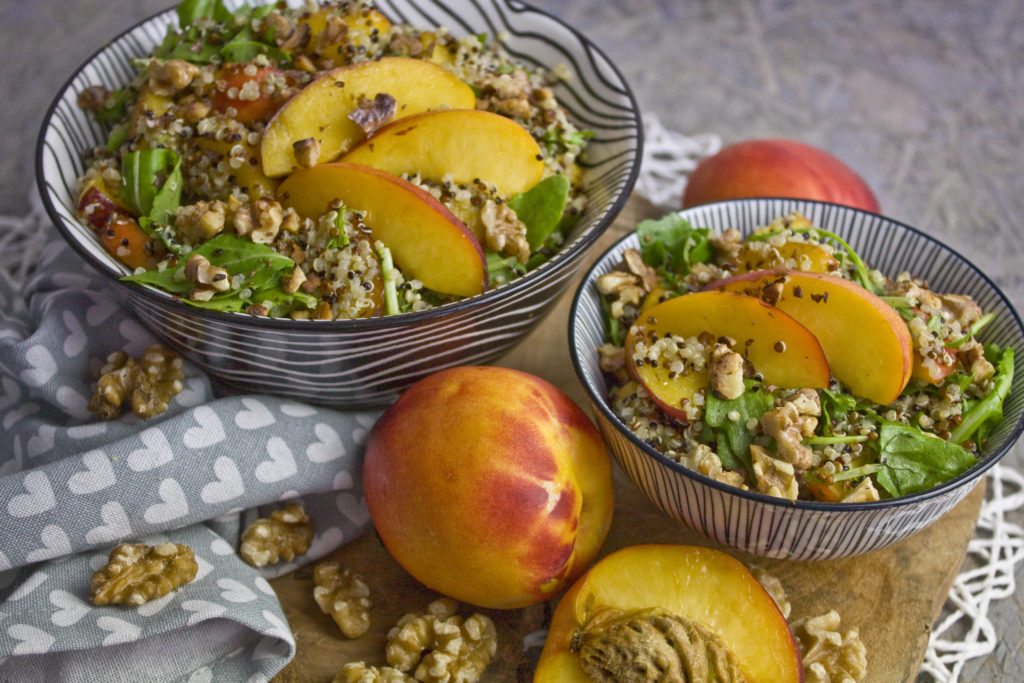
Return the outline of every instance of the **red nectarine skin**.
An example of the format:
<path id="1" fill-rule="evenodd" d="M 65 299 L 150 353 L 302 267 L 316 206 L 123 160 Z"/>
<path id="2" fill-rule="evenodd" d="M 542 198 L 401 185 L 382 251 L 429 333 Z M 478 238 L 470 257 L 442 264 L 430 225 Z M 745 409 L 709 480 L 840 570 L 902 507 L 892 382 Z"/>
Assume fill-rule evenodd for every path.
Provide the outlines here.
<path id="1" fill-rule="evenodd" d="M 374 426 L 366 451 L 363 478 L 368 507 L 380 537 L 397 561 L 423 584 L 454 598 L 485 607 L 506 608 L 526 606 L 552 597 L 589 565 L 607 534 L 613 505 L 610 463 L 599 434 L 582 410 L 558 389 L 530 374 L 504 368 L 464 367 L 438 372 L 412 385 Z"/>
<path id="2" fill-rule="evenodd" d="M 832 202 L 874 212 L 879 212 L 879 204 L 873 192 L 864 180 L 841 160 L 817 148 L 795 141 L 780 139 L 761 139 L 741 142 L 726 146 L 716 154 L 701 161 L 691 174 L 684 190 L 682 206 L 686 208 L 721 200 L 754 197 L 782 197 L 808 199 Z"/>

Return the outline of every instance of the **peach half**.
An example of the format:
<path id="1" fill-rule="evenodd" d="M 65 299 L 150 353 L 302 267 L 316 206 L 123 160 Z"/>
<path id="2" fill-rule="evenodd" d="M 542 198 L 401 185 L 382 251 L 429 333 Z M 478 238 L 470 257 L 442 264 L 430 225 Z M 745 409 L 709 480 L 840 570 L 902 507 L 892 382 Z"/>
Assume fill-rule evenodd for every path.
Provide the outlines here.
<path id="1" fill-rule="evenodd" d="M 682 205 L 685 208 L 721 200 L 754 197 L 785 197 L 827 201 L 875 212 L 879 211 L 878 201 L 866 182 L 846 164 L 834 156 L 807 144 L 783 139 L 761 139 L 740 142 L 725 147 L 716 154 L 701 161 L 691 174 L 684 190 Z"/>
<path id="2" fill-rule="evenodd" d="M 401 566 L 424 585 L 455 599 L 488 608 L 517 608 L 545 601 L 560 593 L 590 565 L 608 533 L 614 506 L 610 459 L 595 425 L 565 393 L 541 378 L 520 371 L 498 367 L 462 366 L 431 374 L 408 388 L 374 425 L 366 449 L 363 473 L 365 495 L 373 523 L 385 546 Z"/>
<path id="3" fill-rule="evenodd" d="M 510 118 L 482 110 L 432 111 L 407 117 L 389 124 L 355 147 L 343 157 L 343 161 L 368 165 L 397 175 L 418 173 L 425 178 L 439 181 L 450 174 L 453 181 L 460 184 L 470 184 L 480 180 L 495 185 L 502 194 L 510 196 L 529 190 L 543 178 L 544 164 L 540 147 L 527 130 Z"/>
<path id="4" fill-rule="evenodd" d="M 396 101 L 396 119 L 433 109 L 447 108 L 473 108 L 477 99 L 471 88 L 441 66 L 425 60 L 402 57 L 386 57 L 379 60 L 363 62 L 333 69 L 306 86 L 283 106 L 268 123 L 261 140 L 260 155 L 264 174 L 271 177 L 281 176 L 299 168 L 294 146 L 297 142 L 311 138 L 319 143 L 319 162 L 332 162 L 366 136 L 363 129 L 348 117 L 363 98 L 371 101 L 380 93 L 390 94 Z"/>
<path id="5" fill-rule="evenodd" d="M 391 251 L 395 263 L 408 277 L 420 280 L 427 288 L 446 294 L 470 296 L 482 293 L 486 287 L 487 273 L 484 253 L 474 234 L 430 194 L 403 179 L 372 168 L 337 162 L 300 170 L 288 176 L 278 187 L 278 194 L 285 206 L 294 208 L 300 216 L 314 219 L 328 210 L 329 203 L 338 200 L 348 208 L 362 212 L 374 238 L 383 242 Z"/>
<path id="6" fill-rule="evenodd" d="M 560 600 L 552 618 L 533 683 L 583 683 L 593 680 L 735 680 L 710 676 L 702 668 L 713 664 L 706 660 L 706 650 L 728 651 L 730 667 L 748 680 L 767 683 L 797 682 L 803 679 L 801 659 L 791 630 L 772 598 L 745 567 L 730 555 L 710 548 L 677 545 L 645 545 L 626 547 L 601 559 L 569 589 Z M 709 648 L 695 647 L 696 653 L 679 653 L 671 639 L 665 637 L 660 657 L 638 651 L 626 665 L 634 678 L 626 679 L 626 670 L 607 670 L 616 664 L 602 660 L 601 652 L 588 651 L 588 643 L 596 636 L 610 643 L 616 639 L 615 625 L 639 632 L 638 624 L 653 613 L 671 619 L 699 635 L 690 642 L 713 643 Z M 647 635 L 657 639 L 662 632 L 656 627 L 647 630 Z"/>
<path id="7" fill-rule="evenodd" d="M 675 297 L 654 306 L 641 315 L 630 329 L 625 344 L 628 367 L 656 403 L 668 413 L 686 419 L 685 407 L 695 394 L 709 384 L 707 369 L 684 374 L 673 373 L 668 364 L 645 362 L 637 347 L 640 342 L 648 346 L 669 335 L 682 339 L 708 334 L 716 339 L 725 335 L 735 341 L 734 350 L 744 356 L 769 384 L 790 388 L 824 388 L 829 385 L 830 371 L 821 345 L 810 331 L 788 314 L 754 297 L 728 292 L 706 291 Z"/>
<path id="8" fill-rule="evenodd" d="M 740 293 L 763 298 L 767 287 L 774 290 L 770 296 L 776 308 L 789 314 L 811 331 L 821 344 L 833 375 L 856 395 L 887 406 L 903 391 L 913 371 L 913 344 L 907 325 L 895 310 L 878 297 L 854 282 L 830 274 L 796 271 L 781 275 L 774 271 L 759 271 L 740 275 L 709 284 L 707 290 Z"/>

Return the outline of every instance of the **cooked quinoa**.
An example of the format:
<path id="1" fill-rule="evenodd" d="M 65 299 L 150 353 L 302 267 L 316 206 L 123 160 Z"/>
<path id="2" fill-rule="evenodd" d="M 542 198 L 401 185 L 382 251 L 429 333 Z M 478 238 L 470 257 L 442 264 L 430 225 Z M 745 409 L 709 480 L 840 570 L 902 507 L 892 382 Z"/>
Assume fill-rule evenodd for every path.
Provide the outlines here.
<path id="1" fill-rule="evenodd" d="M 1013 373 L 1013 350 L 986 345 L 976 335 L 990 319 L 968 295 L 932 292 L 927 283 L 904 272 L 891 278 L 866 266 L 836 235 L 815 228 L 803 215 L 793 214 L 776 219 L 745 240 L 736 229 L 717 234 L 691 226 L 675 215 L 639 225 L 641 251 L 628 249 L 618 267 L 599 278 L 596 285 L 605 305 L 608 338 L 597 352 L 609 386 L 608 400 L 613 411 L 636 436 L 669 457 L 713 479 L 745 489 L 789 499 L 853 502 L 877 500 L 927 489 L 966 470 L 984 451 L 988 432 L 1001 417 L 1000 407 Z M 720 279 L 755 270 L 774 270 L 779 277 L 796 270 L 816 270 L 857 282 L 895 309 L 906 326 L 913 346 L 914 370 L 904 390 L 885 407 L 855 396 L 833 376 L 827 389 L 785 389 L 770 385 L 743 354 L 742 343 L 705 332 L 697 336 L 659 335 L 635 325 L 645 311 L 663 301 L 700 290 Z M 669 383 L 698 383 L 700 388 L 668 414 L 639 381 L 638 368 L 660 368 Z M 760 295 L 770 305 L 772 296 L 767 286 Z M 732 378 L 715 377 L 729 367 Z"/>
<path id="2" fill-rule="evenodd" d="M 367 0 L 346 0 L 296 8 L 273 7 L 242 8 L 227 22 L 203 18 L 169 29 L 164 43 L 149 57 L 133 61 L 139 75 L 115 93 L 98 86 L 85 90 L 78 102 L 111 128 L 107 145 L 90 151 L 85 172 L 79 180 L 79 217 L 93 225 L 103 246 L 135 272 L 129 279 L 162 288 L 197 306 L 252 314 L 319 320 L 348 319 L 422 310 L 452 301 L 456 296 L 429 290 L 391 262 L 387 244 L 375 239 L 364 215 L 339 203 L 320 216 L 298 216 L 276 193 L 277 181 L 261 174 L 260 139 L 274 113 L 306 85 L 333 68 L 388 57 L 420 58 L 438 63 L 474 89 L 478 107 L 518 122 L 539 143 L 545 176 L 562 175 L 570 182 L 560 226 L 567 225 L 587 208 L 578 161 L 590 135 L 572 124 L 553 89 L 563 75 L 554 64 L 551 69 L 528 67 L 512 59 L 501 47 L 500 36 L 455 36 L 444 27 L 422 28 L 390 22 Z M 564 239 L 560 227 L 532 250 L 526 238 L 527 228 L 501 192 L 485 178 L 466 184 L 408 174 L 405 179 L 431 194 L 473 232 L 486 255 L 491 288 L 521 276 L 557 251 Z M 241 259 L 235 237 L 253 246 L 251 258 L 270 253 L 281 256 L 263 260 L 278 269 L 270 279 L 233 273 L 225 290 L 200 281 L 182 282 L 183 263 L 193 254 L 202 253 L 214 271 L 224 250 L 212 245 L 227 242 Z M 385 93 L 348 115 L 370 134 L 393 117 Z M 180 189 L 173 206 L 156 216 L 139 207 L 147 184 Z M 318 142 L 311 138 L 295 144 L 296 158 L 303 167 L 320 162 Z M 227 50 L 235 40 L 243 42 L 250 53 Z M 309 27 L 320 20 L 325 26 L 310 33 Z M 153 211 L 164 209 L 158 196 Z"/>

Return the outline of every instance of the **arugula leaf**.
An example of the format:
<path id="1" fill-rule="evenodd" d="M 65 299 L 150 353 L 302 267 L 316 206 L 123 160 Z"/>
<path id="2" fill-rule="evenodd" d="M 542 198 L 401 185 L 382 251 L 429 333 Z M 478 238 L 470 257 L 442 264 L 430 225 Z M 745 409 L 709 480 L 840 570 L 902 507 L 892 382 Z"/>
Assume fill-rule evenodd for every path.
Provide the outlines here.
<path id="1" fill-rule="evenodd" d="M 488 282 L 493 286 L 505 284 L 520 275 L 526 272 L 525 267 L 519 263 L 515 256 L 502 257 L 498 252 L 488 250 L 485 252 L 488 274 Z"/>
<path id="2" fill-rule="evenodd" d="M 177 6 L 177 13 L 179 24 L 182 29 L 198 24 L 203 18 L 224 23 L 231 22 L 234 18 L 234 14 L 228 10 L 221 0 L 184 0 Z"/>
<path id="3" fill-rule="evenodd" d="M 1000 351 L 993 345 L 986 347 L 986 356 L 993 355 L 995 359 L 996 371 L 993 390 L 967 410 L 962 416 L 962 422 L 951 432 L 950 441 L 957 444 L 961 444 L 976 435 L 985 434 L 992 425 L 1003 418 L 1002 405 L 1011 388 L 1014 369 L 1014 349 L 1010 347 Z"/>
<path id="4" fill-rule="evenodd" d="M 509 200 L 508 205 L 526 226 L 527 238 L 531 251 L 535 251 L 543 245 L 545 240 L 558 226 L 562 218 L 569 195 L 570 183 L 564 175 L 556 174 L 546 178 L 529 190 L 519 194 Z"/>
<path id="5" fill-rule="evenodd" d="M 317 304 L 317 298 L 301 291 L 289 294 L 283 291 L 279 286 L 275 286 L 243 299 L 238 291 L 231 291 L 216 295 L 208 301 L 200 301 L 188 299 L 181 299 L 187 304 L 208 310 L 214 310 L 226 312 L 245 312 L 254 304 L 269 304 L 269 310 L 268 315 L 272 317 L 282 317 L 294 310 L 301 309 L 312 310 Z"/>
<path id="6" fill-rule="evenodd" d="M 124 180 L 121 197 L 139 215 L 158 223 L 166 223 L 171 219 L 179 206 L 183 183 L 180 160 L 176 153 L 168 149 L 148 149 L 122 154 L 122 172 Z"/>
<path id="7" fill-rule="evenodd" d="M 883 420 L 880 427 L 878 444 L 880 462 L 884 467 L 875 474 L 878 484 L 894 498 L 929 489 L 964 472 L 976 462 L 976 458 L 959 445 L 903 424 Z"/>
<path id="8" fill-rule="evenodd" d="M 111 152 L 115 152 L 128 140 L 130 131 L 130 123 L 126 121 L 116 125 L 110 130 L 107 138 L 106 149 Z"/>
<path id="9" fill-rule="evenodd" d="M 695 228 L 687 221 L 674 212 L 656 220 L 645 220 L 639 223 L 636 230 L 640 243 L 640 249 L 644 262 L 654 268 L 662 268 L 673 280 L 678 276 L 685 276 L 690 270 L 691 264 L 709 262 L 714 254 L 708 238 L 709 230 L 705 228 Z"/>
<path id="10" fill-rule="evenodd" d="M 94 117 L 97 122 L 103 125 L 114 125 L 121 121 L 127 116 L 129 104 L 133 101 L 135 94 L 134 90 L 128 87 L 124 87 L 113 92 L 110 100 L 106 102 L 104 107 L 94 112 Z"/>
<path id="11" fill-rule="evenodd" d="M 751 436 L 746 427 L 747 420 L 758 419 L 773 406 L 773 396 L 768 392 L 764 391 L 762 385 L 752 380 L 745 380 L 746 390 L 737 398 L 729 400 L 721 399 L 709 390 L 706 397 L 704 423 L 712 429 L 717 446 L 716 451 L 725 469 L 745 468 L 748 473 L 752 472 L 750 450 Z M 735 410 L 739 419 L 731 420 L 728 415 Z"/>
<path id="12" fill-rule="evenodd" d="M 262 294 L 278 285 L 280 277 L 294 268 L 294 262 L 289 258 L 276 252 L 268 246 L 256 243 L 229 233 L 223 233 L 202 244 L 190 253 L 205 256 L 213 266 L 225 268 L 229 276 L 243 275 L 246 279 L 241 287 L 253 290 L 252 300 L 257 300 Z M 125 281 L 151 285 L 172 293 L 182 294 L 196 287 L 186 279 L 183 271 L 186 259 L 181 259 L 177 265 L 163 270 L 150 270 L 121 278 Z M 237 295 L 237 292 L 223 292 L 213 298 Z"/>

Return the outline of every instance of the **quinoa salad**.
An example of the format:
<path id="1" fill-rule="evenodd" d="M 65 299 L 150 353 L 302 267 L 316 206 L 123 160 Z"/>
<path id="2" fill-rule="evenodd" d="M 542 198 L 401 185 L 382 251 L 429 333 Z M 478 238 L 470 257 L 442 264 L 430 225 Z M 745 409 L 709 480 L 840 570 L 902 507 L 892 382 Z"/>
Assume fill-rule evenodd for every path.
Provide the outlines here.
<path id="1" fill-rule="evenodd" d="M 186 0 L 177 7 L 177 25 L 169 25 L 164 40 L 148 57 L 132 60 L 137 76 L 118 90 L 93 85 L 81 93 L 78 104 L 109 130 L 106 144 L 86 153 L 86 169 L 78 184 L 78 216 L 93 229 L 102 247 L 131 272 L 122 279 L 160 289 L 193 306 L 212 310 L 300 320 L 354 319 L 420 311 L 461 299 L 463 295 L 433 290 L 407 272 L 388 244 L 377 238 L 366 214 L 336 198 L 315 215 L 300 214 L 278 190 L 287 175 L 265 175 L 260 142 L 283 106 L 317 80 L 341 67 L 394 58 L 425 60 L 448 71 L 475 95 L 475 109 L 500 115 L 524 129 L 536 143 L 539 183 L 518 193 L 505 192 L 485 177 L 459 183 L 448 174 L 403 173 L 399 177 L 457 218 L 480 254 L 483 289 L 501 286 L 539 266 L 558 251 L 567 232 L 587 207 L 577 160 L 592 134 L 573 125 L 552 89 L 565 75 L 563 66 L 537 68 L 516 62 L 501 48 L 501 36 L 451 34 L 445 27 L 419 28 L 391 21 L 367 0 L 351 0 L 290 7 L 277 3 L 228 11 L 220 0 Z M 358 126 L 365 141 L 403 114 L 403 104 L 385 91 L 361 98 L 347 117 Z M 339 159 L 320 156 L 319 141 L 311 137 L 294 142 L 294 162 L 302 170 Z"/>
<path id="2" fill-rule="evenodd" d="M 796 213 L 777 218 L 745 239 L 735 228 L 719 233 L 695 227 L 676 214 L 642 222 L 637 229 L 641 249 L 626 249 L 621 262 L 595 282 L 605 311 L 606 341 L 597 351 L 608 386 L 609 407 L 636 436 L 678 463 L 720 482 L 784 499 L 846 503 L 883 500 L 927 490 L 968 470 L 985 451 L 987 436 L 1002 419 L 1002 405 L 1011 388 L 1014 350 L 987 344 L 978 336 L 991 319 L 969 295 L 933 292 L 927 283 L 908 272 L 887 275 L 870 268 L 839 235 L 814 227 L 804 216 Z M 689 336 L 645 331 L 664 301 L 726 289 L 745 274 L 758 274 L 757 290 L 743 292 L 774 308 L 784 286 L 802 274 L 844 279 L 886 308 L 900 338 L 906 340 L 906 375 L 895 399 L 883 405 L 855 394 L 826 369 L 824 384 L 816 388 L 772 385 L 751 361 L 746 350 L 751 341 L 726 337 L 711 329 Z M 695 386 L 673 406 L 658 395 L 666 385 L 676 392 L 688 382 Z M 644 370 L 661 367 L 663 386 L 645 380 Z"/>

